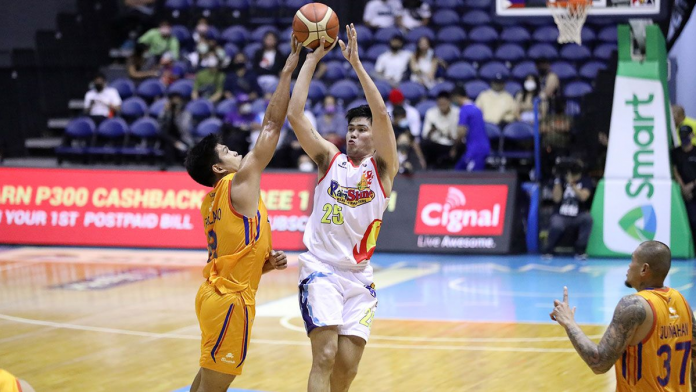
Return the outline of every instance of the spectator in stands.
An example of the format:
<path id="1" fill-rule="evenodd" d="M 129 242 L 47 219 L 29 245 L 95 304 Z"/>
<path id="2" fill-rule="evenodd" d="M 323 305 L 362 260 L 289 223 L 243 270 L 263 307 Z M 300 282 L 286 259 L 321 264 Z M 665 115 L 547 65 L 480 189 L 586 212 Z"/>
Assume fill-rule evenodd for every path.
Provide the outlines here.
<path id="1" fill-rule="evenodd" d="M 431 108 L 426 112 L 423 129 L 421 135 L 421 147 L 429 168 L 440 169 L 450 169 L 455 153 L 454 147 L 455 143 L 458 139 L 458 128 L 460 109 L 452 105 L 451 96 L 449 92 L 443 91 L 438 94 L 436 106 Z"/>
<path id="2" fill-rule="evenodd" d="M 691 118 L 686 115 L 683 106 L 677 105 L 672 105 L 672 112 L 675 123 L 678 129 L 685 125 L 686 125 L 692 128 L 692 130 L 696 130 L 696 119 Z M 692 138 L 692 143 L 696 144 L 696 138 Z"/>
<path id="3" fill-rule="evenodd" d="M 93 87 L 86 93 L 84 100 L 84 107 L 85 113 L 92 117 L 97 124 L 107 118 L 110 118 L 119 113 L 122 101 L 117 90 L 106 85 L 106 80 L 104 74 L 98 73 L 92 83 Z"/>
<path id="4" fill-rule="evenodd" d="M 540 91 L 540 83 L 537 77 L 533 74 L 529 74 L 525 78 L 522 91 L 519 92 L 515 98 L 517 109 L 517 116 L 522 122 L 534 123 L 534 99 L 539 97 Z M 547 104 L 544 102 L 540 104 L 540 118 L 544 117 L 546 110 Z"/>
<path id="5" fill-rule="evenodd" d="M 249 66 L 248 60 L 246 56 L 242 51 L 241 53 L 236 54 L 229 68 L 228 66 L 229 71 L 226 75 L 224 87 L 224 93 L 227 98 L 232 98 L 240 94 L 245 94 L 249 96 L 252 101 L 262 96 L 262 91 L 257 81 L 257 76 L 248 68 Z"/>
<path id="6" fill-rule="evenodd" d="M 130 78 L 136 81 L 159 76 L 159 71 L 153 67 L 153 62 L 145 58 L 145 54 L 148 50 L 147 45 L 140 43 L 136 44 L 132 54 L 127 61 L 127 69 L 129 78 Z"/>
<path id="7" fill-rule="evenodd" d="M 345 138 L 348 126 L 347 122 L 344 117 L 343 113 L 338 106 L 335 97 L 331 95 L 326 95 L 324 99 L 322 112 L 317 121 L 317 132 L 327 140 L 335 145 L 341 150 L 345 144 Z"/>
<path id="8" fill-rule="evenodd" d="M 681 146 L 672 151 L 673 174 L 680 186 L 684 200 L 687 213 L 692 234 L 692 237 L 696 238 L 696 200 L 694 193 L 696 186 L 696 149 L 692 143 L 694 138 L 693 133 L 693 128 L 687 125 L 682 125 L 679 129 L 679 134 L 681 141 Z"/>
<path id="9" fill-rule="evenodd" d="M 171 92 L 164 107 L 158 118 L 161 130 L 160 134 L 164 155 L 164 165 L 161 170 L 166 170 L 167 167 L 172 166 L 179 157 L 183 157 L 187 152 L 189 147 L 193 145 L 193 141 L 191 136 L 192 124 L 192 118 L 189 112 L 185 111 L 185 98 L 177 92 Z"/>
<path id="10" fill-rule="evenodd" d="M 476 105 L 482 110 L 485 121 L 502 127 L 507 124 L 516 120 L 517 107 L 514 99 L 504 88 L 505 84 L 505 80 L 502 74 L 496 74 L 494 79 L 491 83 L 491 88 L 480 93 L 476 100 Z"/>
<path id="11" fill-rule="evenodd" d="M 401 22 L 402 5 L 400 0 L 371 0 L 365 5 L 363 20 L 366 25 L 371 28 L 384 28 L 398 26 Z"/>
<path id="12" fill-rule="evenodd" d="M 403 50 L 404 42 L 404 38 L 400 35 L 395 35 L 390 41 L 390 51 L 383 53 L 378 56 L 375 67 L 375 70 L 381 78 L 386 80 L 395 87 L 402 81 L 407 70 L 411 56 L 409 51 Z"/>
<path id="13" fill-rule="evenodd" d="M 419 27 L 428 25 L 432 15 L 430 5 L 422 0 L 403 0 L 403 8 L 400 14 L 401 15 L 399 26 L 405 30 L 410 30 Z"/>
<path id="14" fill-rule="evenodd" d="M 146 44 L 149 48 L 148 54 L 158 58 L 167 52 L 171 53 L 174 60 L 178 60 L 179 56 L 180 43 L 176 37 L 172 35 L 171 24 L 167 21 L 162 21 L 158 28 L 151 29 L 138 39 L 138 43 Z"/>
<path id="15" fill-rule="evenodd" d="M 205 41 L 209 38 L 208 34 L 210 26 L 206 18 L 200 18 L 192 35 L 192 39 L 197 46 L 201 41 Z"/>
<path id="16" fill-rule="evenodd" d="M 460 137 L 459 141 L 465 144 L 466 151 L 460 158 L 455 165 L 455 170 L 470 171 L 481 171 L 485 169 L 485 163 L 487 158 L 490 154 L 490 143 L 486 131 L 482 112 L 467 95 L 464 88 L 458 86 L 454 92 L 454 100 L 456 104 L 460 106 L 460 111 L 458 125 L 458 129 Z"/>
<path id="17" fill-rule="evenodd" d="M 175 66 L 171 53 L 166 53 L 161 56 L 160 61 L 160 79 L 165 86 L 169 86 L 175 81 L 179 79 L 183 76 L 183 70 L 176 67 Z"/>
<path id="18" fill-rule="evenodd" d="M 417 139 L 419 139 L 421 134 L 421 126 L 422 122 L 420 114 L 417 109 L 407 103 L 402 92 L 398 89 L 393 89 L 389 95 L 389 102 L 387 102 L 387 109 L 393 119 L 393 109 L 397 106 L 402 106 L 406 112 L 406 117 L 411 134 Z"/>
<path id="19" fill-rule="evenodd" d="M 589 211 L 589 204 L 593 189 L 593 185 L 590 179 L 582 174 L 582 166 L 580 162 L 573 159 L 566 158 L 559 161 L 554 170 L 556 176 L 553 182 L 552 198 L 555 204 L 555 212 L 551 217 L 546 247 L 543 253 L 545 258 L 551 258 L 555 248 L 564 233 L 569 229 L 577 229 L 578 233 L 575 243 L 576 258 L 583 260 L 587 258 L 586 249 L 593 221 Z"/>
<path id="20" fill-rule="evenodd" d="M 432 88 L 436 81 L 436 75 L 440 61 L 434 55 L 434 51 L 432 48 L 432 43 L 430 39 L 424 36 L 418 40 L 416 52 L 412 55 L 409 63 L 412 81 L 422 84 L 427 88 Z"/>
<path id="21" fill-rule="evenodd" d="M 260 125 L 257 113 L 253 113 L 251 100 L 249 96 L 245 94 L 240 94 L 236 96 L 236 108 L 234 108 L 225 116 L 223 128 L 223 139 L 227 145 L 234 145 L 238 153 L 245 155 L 249 151 L 250 133 L 254 130 L 260 129 Z"/>
<path id="22" fill-rule="evenodd" d="M 556 74 L 551 70 L 550 61 L 545 58 L 540 58 L 536 60 L 536 66 L 540 81 L 540 85 L 541 97 L 548 100 L 550 105 L 554 105 L 554 101 L 558 94 L 560 89 L 560 80 Z"/>
<path id="23" fill-rule="evenodd" d="M 225 75 L 219 68 L 217 57 L 215 53 L 209 52 L 203 61 L 209 66 L 202 69 L 196 73 L 192 95 L 192 99 L 205 98 L 214 103 L 218 101 L 222 98 L 225 81 Z"/>
<path id="24" fill-rule="evenodd" d="M 301 172 L 308 173 L 314 172 L 316 169 L 316 167 L 310 157 L 304 154 L 298 158 L 297 167 Z"/>
<path id="25" fill-rule="evenodd" d="M 392 119 L 393 126 L 397 139 L 397 148 L 400 165 L 399 173 L 408 174 L 426 169 L 426 162 L 419 145 L 411 133 L 408 127 L 408 122 L 405 109 L 398 105 L 394 107 Z"/>
<path id="26" fill-rule="evenodd" d="M 262 78 L 269 78 L 277 80 L 278 76 L 284 65 L 285 60 L 278 49 L 278 37 L 274 31 L 268 31 L 263 38 L 263 47 L 257 50 L 254 56 L 252 63 L 254 71 L 259 77 L 259 83 L 263 83 Z"/>

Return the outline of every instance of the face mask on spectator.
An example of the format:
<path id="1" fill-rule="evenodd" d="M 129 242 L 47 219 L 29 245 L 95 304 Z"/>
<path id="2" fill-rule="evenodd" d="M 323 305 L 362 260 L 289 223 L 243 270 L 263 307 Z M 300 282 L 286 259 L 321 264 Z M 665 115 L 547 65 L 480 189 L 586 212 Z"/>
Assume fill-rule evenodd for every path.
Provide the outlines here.
<path id="1" fill-rule="evenodd" d="M 336 112 L 336 106 L 334 105 L 328 105 L 330 106 L 326 106 L 324 111 L 326 115 L 327 114 L 335 114 Z"/>
<path id="2" fill-rule="evenodd" d="M 404 118 L 398 122 L 398 126 L 402 128 L 408 128 L 408 120 Z"/>
<path id="3" fill-rule="evenodd" d="M 102 91 L 104 88 L 104 84 L 102 83 L 95 83 L 94 86 L 97 91 Z"/>
<path id="4" fill-rule="evenodd" d="M 314 165 L 310 162 L 302 162 L 298 167 L 301 172 L 310 172 L 314 171 Z"/>
<path id="5" fill-rule="evenodd" d="M 162 36 L 166 37 L 170 36 L 171 32 L 171 28 L 167 26 L 165 26 L 159 28 L 159 31 Z"/>
<path id="6" fill-rule="evenodd" d="M 536 82 L 532 80 L 528 80 L 524 82 L 524 86 L 525 90 L 530 91 L 534 91 L 536 88 Z"/>
<path id="7" fill-rule="evenodd" d="M 208 56 L 201 62 L 201 66 L 208 68 L 215 68 L 218 66 L 219 62 L 217 57 L 215 56 Z"/>
<path id="8" fill-rule="evenodd" d="M 239 113 L 242 114 L 247 114 L 251 113 L 251 111 L 252 107 L 250 103 L 245 103 L 239 107 Z"/>
<path id="9" fill-rule="evenodd" d="M 208 52 L 209 48 L 209 46 L 205 43 L 199 43 L 197 46 L 197 51 L 202 54 L 204 54 Z"/>

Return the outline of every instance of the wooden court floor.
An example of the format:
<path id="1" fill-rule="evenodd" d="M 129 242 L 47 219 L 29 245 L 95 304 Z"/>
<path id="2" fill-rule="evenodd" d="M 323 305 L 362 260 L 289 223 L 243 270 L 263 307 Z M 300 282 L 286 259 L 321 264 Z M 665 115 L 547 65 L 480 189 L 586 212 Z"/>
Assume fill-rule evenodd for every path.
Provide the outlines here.
<path id="1" fill-rule="evenodd" d="M 194 310 L 194 297 L 202 279 L 200 261 L 206 259 L 203 252 L 54 248 L 13 248 L 0 252 L 0 366 L 33 384 L 37 391 L 173 391 L 189 385 L 198 369 L 199 332 Z M 614 389 L 613 369 L 608 375 L 595 376 L 575 353 L 560 327 L 550 324 L 502 323 L 478 323 L 443 321 L 380 319 L 378 313 L 353 391 L 609 391 Z M 244 374 L 233 383 L 233 388 L 263 391 L 303 391 L 312 359 L 300 317 L 259 317 L 255 320 Z M 264 275 L 258 295 L 258 306 L 296 294 L 297 274 L 296 256 L 291 256 L 291 268 Z M 601 326 L 584 326 L 585 332 L 596 337 L 605 329 Z M 379 272 L 375 278 L 379 290 Z"/>

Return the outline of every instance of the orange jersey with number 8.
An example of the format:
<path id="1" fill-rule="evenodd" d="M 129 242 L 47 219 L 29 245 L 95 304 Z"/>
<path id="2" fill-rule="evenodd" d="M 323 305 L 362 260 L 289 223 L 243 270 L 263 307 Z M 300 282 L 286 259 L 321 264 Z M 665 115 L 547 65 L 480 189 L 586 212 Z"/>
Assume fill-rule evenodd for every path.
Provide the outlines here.
<path id="1" fill-rule="evenodd" d="M 206 195 L 201 207 L 201 211 L 208 243 L 208 263 L 204 269 L 204 276 L 222 294 L 237 292 L 241 292 L 246 304 L 251 306 L 255 303 L 254 298 L 261 278 L 263 266 L 272 248 L 271 229 L 266 208 L 263 202 L 259 197 L 258 210 L 254 216 L 248 217 L 242 215 L 233 208 L 231 201 L 231 184 L 234 174 L 230 174 L 218 181 L 213 191 Z"/>
<path id="2" fill-rule="evenodd" d="M 691 364 L 692 336 L 692 313 L 684 297 L 676 290 L 669 288 L 643 290 L 636 293 L 648 301 L 653 312 L 654 318 L 653 326 L 647 337 L 637 345 L 629 346 L 615 365 L 618 392 L 653 392 L 657 391 L 686 392 L 691 391 Z"/>

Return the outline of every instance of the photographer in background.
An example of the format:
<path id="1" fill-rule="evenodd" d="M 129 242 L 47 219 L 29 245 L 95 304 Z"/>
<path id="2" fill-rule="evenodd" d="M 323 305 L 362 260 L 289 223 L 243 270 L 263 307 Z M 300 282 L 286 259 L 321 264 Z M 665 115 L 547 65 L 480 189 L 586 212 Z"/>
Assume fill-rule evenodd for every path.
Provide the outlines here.
<path id="1" fill-rule="evenodd" d="M 682 125 L 679 129 L 679 134 L 681 142 L 681 146 L 672 151 L 673 174 L 680 186 L 684 201 L 693 238 L 696 231 L 696 200 L 694 197 L 694 189 L 696 185 L 696 149 L 692 143 L 693 135 L 693 129 L 687 125 Z"/>
<path id="2" fill-rule="evenodd" d="M 554 172 L 556 176 L 553 183 L 553 200 L 555 204 L 555 211 L 551 218 L 546 247 L 543 253 L 545 258 L 551 258 L 555 247 L 565 232 L 570 229 L 577 229 L 578 233 L 575 243 L 576 258 L 580 260 L 587 260 L 586 249 L 593 221 L 589 211 L 590 201 L 593 189 L 593 185 L 590 179 L 582 174 L 582 166 L 580 162 L 571 158 L 558 159 Z"/>

